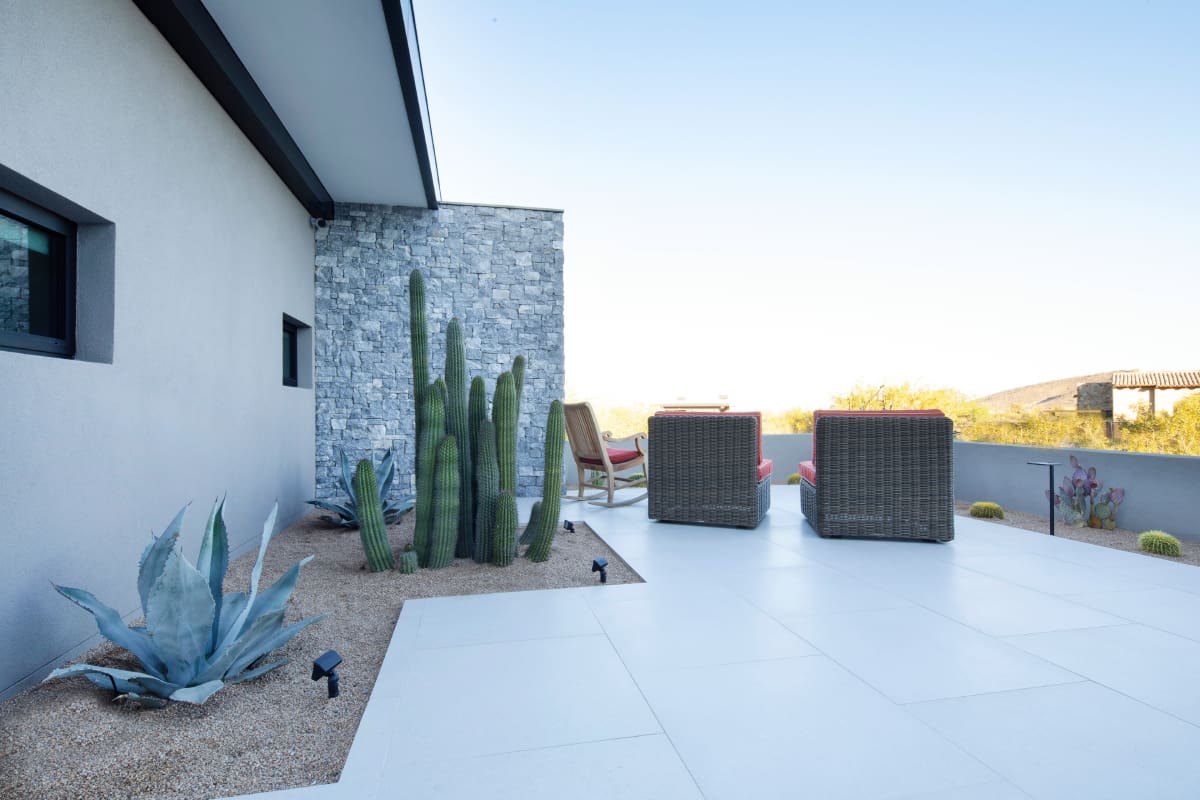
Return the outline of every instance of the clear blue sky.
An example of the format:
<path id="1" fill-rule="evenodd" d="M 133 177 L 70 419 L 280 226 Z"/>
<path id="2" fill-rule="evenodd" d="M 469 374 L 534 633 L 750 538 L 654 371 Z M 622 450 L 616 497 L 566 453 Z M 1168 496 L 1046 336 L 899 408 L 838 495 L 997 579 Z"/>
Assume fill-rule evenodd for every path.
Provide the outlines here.
<path id="1" fill-rule="evenodd" d="M 445 200 L 565 208 L 567 393 L 582 398 L 635 403 L 727 393 L 738 407 L 815 407 L 854 384 L 909 381 L 981 394 L 1028 383 L 1111 369 L 1196 369 L 1200 364 L 1197 302 L 1200 274 L 1200 2 L 652 2 L 415 0 L 421 53 Z"/>

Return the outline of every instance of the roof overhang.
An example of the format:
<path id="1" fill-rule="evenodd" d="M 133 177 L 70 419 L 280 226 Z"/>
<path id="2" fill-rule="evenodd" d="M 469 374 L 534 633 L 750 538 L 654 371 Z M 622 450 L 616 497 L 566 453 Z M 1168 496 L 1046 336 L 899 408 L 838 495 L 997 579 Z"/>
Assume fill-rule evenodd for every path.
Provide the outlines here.
<path id="1" fill-rule="evenodd" d="M 411 0 L 134 0 L 314 218 L 333 218 L 335 201 L 437 208 L 440 191 Z"/>

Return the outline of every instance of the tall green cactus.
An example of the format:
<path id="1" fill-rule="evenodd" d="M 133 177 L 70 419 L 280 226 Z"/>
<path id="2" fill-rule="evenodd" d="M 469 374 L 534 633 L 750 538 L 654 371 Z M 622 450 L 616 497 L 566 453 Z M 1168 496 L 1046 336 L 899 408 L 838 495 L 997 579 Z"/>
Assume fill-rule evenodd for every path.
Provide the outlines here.
<path id="1" fill-rule="evenodd" d="M 476 429 L 475 439 L 478 443 L 478 452 L 475 464 L 477 483 L 477 507 L 475 527 L 474 560 L 479 563 L 487 563 L 492 561 L 493 553 L 492 541 L 496 517 L 496 507 L 499 490 L 499 469 L 496 457 L 495 430 L 494 424 L 490 420 L 482 419 Z"/>
<path id="2" fill-rule="evenodd" d="M 412 359 L 413 383 L 413 399 L 415 414 L 415 429 L 417 438 L 418 458 L 420 445 L 420 433 L 422 422 L 422 394 L 430 382 L 425 290 L 423 275 L 419 270 L 413 269 L 409 276 L 410 332 L 410 343 Z"/>
<path id="3" fill-rule="evenodd" d="M 471 452 L 472 464 L 477 465 L 478 461 L 480 423 L 487 418 L 487 408 L 486 387 L 483 377 L 476 376 L 471 380 L 468 403 L 468 427 L 471 434 Z M 476 485 L 478 482 L 478 470 L 476 466 Z M 476 510 L 478 507 L 478 499 L 476 499 Z"/>
<path id="4" fill-rule="evenodd" d="M 437 393 L 440 399 L 443 409 L 445 409 L 447 414 L 449 409 L 448 400 L 448 392 L 446 382 L 442 377 L 438 377 L 433 381 L 432 386 L 433 391 Z"/>
<path id="5" fill-rule="evenodd" d="M 512 492 L 515 498 L 517 487 L 516 460 L 517 426 L 517 395 L 514 377 L 510 371 L 500 375 L 497 381 L 493 404 L 492 415 L 496 430 L 496 440 L 500 477 L 500 489 Z"/>
<path id="6" fill-rule="evenodd" d="M 513 375 L 515 383 L 517 399 L 518 416 L 523 395 L 523 391 L 527 361 L 524 355 L 517 355 L 514 359 L 511 371 Z"/>
<path id="7" fill-rule="evenodd" d="M 474 528 L 473 471 L 471 451 L 472 432 L 468 428 L 468 390 L 463 329 L 460 321 L 456 316 L 448 324 L 447 335 L 445 377 L 447 389 L 447 433 L 456 439 L 458 450 L 459 488 L 459 516 L 455 557 L 468 558 L 472 556 L 474 549 Z"/>
<path id="8" fill-rule="evenodd" d="M 516 532 L 518 520 L 515 496 L 511 491 L 504 490 L 500 492 L 497 498 L 496 519 L 493 540 L 493 552 L 492 563 L 498 566 L 508 566 L 513 562 L 516 548 Z"/>
<path id="9" fill-rule="evenodd" d="M 435 569 L 450 566 L 454 558 L 457 539 L 459 493 L 458 446 L 454 437 L 447 434 L 437 447 L 434 486 L 434 515 L 428 567 Z"/>
<path id="10" fill-rule="evenodd" d="M 393 568 L 393 560 L 383 516 L 373 462 L 368 458 L 358 462 L 353 481 L 358 503 L 360 526 L 360 536 L 369 567 L 373 573 Z"/>
<path id="11" fill-rule="evenodd" d="M 542 562 L 549 558 L 552 541 L 557 529 L 561 503 L 563 444 L 565 437 L 565 425 L 562 401 L 555 399 L 551 404 L 547 419 L 544 458 L 543 496 L 537 513 L 531 518 L 530 527 L 535 527 L 533 538 L 526 555 L 531 561 Z"/>
<path id="12" fill-rule="evenodd" d="M 434 515 L 434 492 L 436 457 L 438 444 L 445 435 L 444 409 L 441 395 L 431 384 L 422 391 L 422 426 L 418 431 L 416 480 L 417 486 L 417 497 L 414 526 L 414 543 L 420 566 L 428 566 Z"/>

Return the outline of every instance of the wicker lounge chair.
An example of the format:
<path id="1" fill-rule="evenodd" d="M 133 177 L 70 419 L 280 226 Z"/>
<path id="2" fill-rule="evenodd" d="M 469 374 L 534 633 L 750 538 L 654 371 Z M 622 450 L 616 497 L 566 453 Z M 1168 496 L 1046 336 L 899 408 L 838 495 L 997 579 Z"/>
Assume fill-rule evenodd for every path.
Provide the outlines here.
<path id="1" fill-rule="evenodd" d="M 938 411 L 874 412 L 819 412 L 814 413 L 813 460 L 800 464 L 802 512 L 821 537 L 907 538 L 945 542 L 954 539 L 953 506 L 953 423 Z"/>
<path id="2" fill-rule="evenodd" d="M 646 498 L 646 493 L 618 502 L 614 501 L 615 489 L 645 485 L 645 451 L 646 434 L 642 432 L 624 437 L 615 437 L 608 431 L 601 432 L 590 403 L 564 403 L 565 424 L 569 443 L 578 471 L 578 496 L 565 495 L 566 499 L 577 501 L 589 501 L 594 505 L 610 507 L 632 504 Z M 604 491 L 585 495 L 585 474 L 588 470 L 605 473 L 607 503 L 595 499 L 604 496 Z M 608 447 L 608 444 L 619 442 L 633 438 L 636 450 L 630 450 Z M 642 466 L 643 477 L 630 479 L 616 473 Z"/>
<path id="3" fill-rule="evenodd" d="M 662 412 L 649 419 L 651 460 L 653 469 L 650 475 L 648 516 L 654 520 L 755 528 L 765 516 L 770 505 L 771 462 L 761 457 L 761 417 L 758 413 L 727 414 Z"/>

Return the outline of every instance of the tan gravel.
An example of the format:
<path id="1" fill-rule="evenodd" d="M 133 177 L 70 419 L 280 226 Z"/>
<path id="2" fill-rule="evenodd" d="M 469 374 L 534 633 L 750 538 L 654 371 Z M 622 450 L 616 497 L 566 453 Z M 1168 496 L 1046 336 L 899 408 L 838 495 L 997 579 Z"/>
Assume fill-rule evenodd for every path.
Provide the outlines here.
<path id="1" fill-rule="evenodd" d="M 521 558 L 505 569 L 461 559 L 443 570 L 423 570 L 413 575 L 367 572 L 358 532 L 339 530 L 317 520 L 317 511 L 272 538 L 262 577 L 264 588 L 300 558 L 317 554 L 304 570 L 290 604 L 288 622 L 327 611 L 330 616 L 299 633 L 281 652 L 294 660 L 259 679 L 224 688 L 200 707 L 177 702 L 162 710 L 126 711 L 110 702 L 110 695 L 80 677 L 38 685 L 0 705 L 0 798 L 51 800 L 162 798 L 197 800 L 337 781 L 403 603 L 411 598 L 595 585 L 598 577 L 589 571 L 593 557 L 608 558 L 608 583 L 641 582 L 641 578 L 583 523 L 576 523 L 576 532 L 558 531 L 549 561 L 537 565 Z M 311 682 L 311 660 L 332 647 L 342 655 L 341 698 L 327 700 L 324 682 Z M 137 669 L 122 650 L 106 642 L 79 660 L 91 663 Z M 225 591 L 245 590 L 255 554 L 250 553 L 231 564 Z M 396 553 L 411 539 L 411 513 L 388 531 Z M 63 614 L 82 612 L 63 600 Z"/>
<path id="2" fill-rule="evenodd" d="M 1055 535 L 1060 537 L 1139 554 L 1148 557 L 1200 566 L 1200 542 L 1181 539 L 1181 554 L 1178 558 L 1148 553 L 1139 549 L 1137 540 L 1140 533 L 1120 528 L 1105 530 L 1087 528 L 1073 528 L 1056 519 Z M 989 519 L 983 520 L 1049 535 L 1049 522 L 1048 517 L 1005 509 L 1005 519 Z M 969 516 L 970 501 L 955 501 L 955 513 L 960 516 Z"/>

